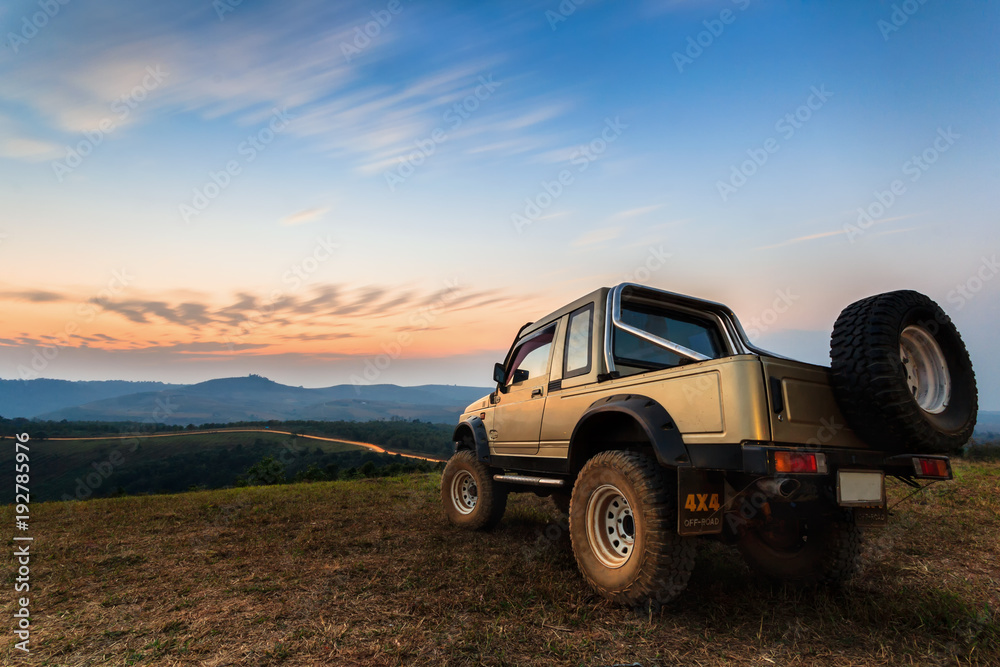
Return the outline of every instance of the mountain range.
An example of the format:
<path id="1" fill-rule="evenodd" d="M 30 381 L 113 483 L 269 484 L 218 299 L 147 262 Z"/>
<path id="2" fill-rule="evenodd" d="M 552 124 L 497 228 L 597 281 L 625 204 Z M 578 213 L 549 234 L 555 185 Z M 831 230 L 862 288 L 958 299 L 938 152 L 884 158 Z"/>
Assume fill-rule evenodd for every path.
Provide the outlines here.
<path id="1" fill-rule="evenodd" d="M 307 388 L 284 385 L 257 375 L 224 378 L 188 385 L 155 382 L 35 380 L 0 380 L 0 415 L 7 418 L 22 417 L 44 420 L 95 421 L 154 421 L 172 425 L 272 420 L 328 420 L 365 421 L 394 418 L 416 419 L 438 423 L 453 423 L 467 405 L 490 392 L 493 388 L 446 385 L 426 385 L 407 387 L 389 384 L 358 385 L 346 384 L 322 388 Z M 980 410 L 975 435 L 1000 434 L 1000 412 Z"/>
<path id="2" fill-rule="evenodd" d="M 256 375 L 217 379 L 190 385 L 168 384 L 158 382 L 31 380 L 0 380 L 0 415 L 7 418 L 22 417 L 44 420 L 97 421 L 153 421 L 174 425 L 271 420 L 341 420 L 368 421 L 394 417 L 452 424 L 468 404 L 488 393 L 490 388 L 444 385 L 404 387 L 389 384 L 367 385 L 339 385 L 323 388 L 307 388 L 284 385 Z"/>

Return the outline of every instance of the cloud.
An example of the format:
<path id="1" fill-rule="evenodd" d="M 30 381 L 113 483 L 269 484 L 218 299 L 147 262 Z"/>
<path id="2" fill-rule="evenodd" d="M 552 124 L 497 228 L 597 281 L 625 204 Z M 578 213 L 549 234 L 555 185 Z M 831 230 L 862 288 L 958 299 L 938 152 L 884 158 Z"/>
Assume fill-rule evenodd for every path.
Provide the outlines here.
<path id="1" fill-rule="evenodd" d="M 777 248 L 817 239 L 847 234 L 847 229 L 834 230 L 836 231 L 825 232 L 804 236 L 798 237 L 771 245 L 753 248 L 757 250 Z"/>
<path id="2" fill-rule="evenodd" d="M 568 140 L 540 133 L 574 106 L 551 89 L 528 93 L 531 88 L 499 75 L 513 56 L 506 47 L 537 27 L 536 7 L 511 10 L 502 21 L 469 25 L 429 53 L 423 44 L 432 22 L 441 20 L 435 9 L 416 3 L 402 3 L 403 10 L 355 57 L 347 58 L 341 46 L 355 42 L 356 30 L 372 20 L 371 7 L 364 2 L 327 3 L 316 0 L 289 0 L 284 3 L 240 3 L 220 21 L 211 2 L 185 0 L 169 3 L 132 3 L 110 0 L 86 11 L 60 15 L 45 28 L 45 41 L 59 48 L 40 50 L 41 40 L 31 43 L 31 57 L 18 58 L 16 66 L 0 57 L 0 105 L 18 110 L 13 122 L 29 127 L 32 133 L 0 131 L 0 154 L 32 161 L 60 158 L 61 146 L 74 145 L 103 124 L 112 123 L 109 142 L 168 116 L 195 115 L 248 128 L 265 124 L 275 109 L 286 109 L 293 118 L 286 135 L 364 175 L 375 175 L 394 167 L 437 129 L 447 132 L 448 147 L 439 147 L 435 161 L 442 162 L 447 153 L 462 161 L 471 151 L 491 153 L 501 158 L 540 151 Z M 495 75 L 500 87 L 470 113 L 445 115 L 480 87 L 480 77 Z M 155 87 L 143 91 L 149 67 L 167 73 Z M 281 220 L 281 224 L 302 224 L 314 218 L 301 211 Z"/>
<path id="3" fill-rule="evenodd" d="M 473 155 L 492 152 L 507 156 L 538 150 L 544 145 L 537 137 L 516 137 L 486 144 L 480 144 L 474 145 L 467 149 L 466 154 Z"/>
<path id="4" fill-rule="evenodd" d="M 605 243 L 619 237 L 623 231 L 621 227 L 608 227 L 590 231 L 582 235 L 572 242 L 572 246 L 577 247 L 582 247 L 597 244 Z"/>
<path id="5" fill-rule="evenodd" d="M 0 299 L 26 301 L 36 303 L 66 301 L 69 299 L 64 295 L 53 292 L 41 290 L 25 290 L 23 291 L 16 291 L 0 292 Z"/>
<path id="6" fill-rule="evenodd" d="M 28 138 L 13 138 L 0 143 L 0 156 L 16 159 L 23 159 L 29 161 L 44 161 L 59 157 L 62 152 L 61 148 L 55 143 Z"/>
<path id="7" fill-rule="evenodd" d="M 283 225 L 290 226 L 307 223 L 320 218 L 330 210 L 329 206 L 324 208 L 314 208 L 304 209 L 283 218 L 280 222 Z"/>
<path id="8" fill-rule="evenodd" d="M 647 206 L 629 209 L 613 214 L 610 219 L 617 220 L 640 216 L 658 209 L 662 208 L 661 204 Z"/>
<path id="9" fill-rule="evenodd" d="M 9 70 L 0 84 L 0 96 L 31 107 L 58 130 L 74 133 L 95 129 L 105 117 L 121 125 L 143 118 L 152 111 L 165 109 L 197 112 L 208 118 L 244 113 L 244 123 L 253 123 L 254 114 L 276 105 L 293 107 L 317 101 L 350 81 L 352 70 L 337 46 L 351 28 L 349 12 L 306 0 L 268 7 L 241 7 L 223 21 L 217 21 L 211 4 L 188 1 L 162 6 L 158 3 L 109 2 L 84 14 L 61 17 L 46 28 L 46 37 L 61 41 L 59 51 L 35 52 L 32 59 L 21 58 L 16 69 Z M 133 93 L 147 81 L 148 67 L 161 68 L 167 75 L 155 89 Z M 133 96 L 126 115 L 114 101 Z"/>
<path id="10" fill-rule="evenodd" d="M 562 210 L 564 211 L 556 211 L 536 218 L 536 222 L 544 221 L 553 219 L 565 216 L 570 214 L 570 211 Z"/>
<path id="11" fill-rule="evenodd" d="M 572 145 L 548 150 L 535 154 L 531 159 L 532 162 L 544 164 L 556 164 L 568 162 L 580 153 L 580 145 Z"/>
<path id="12" fill-rule="evenodd" d="M 261 324 L 336 327 L 364 324 L 374 318 L 396 317 L 416 314 L 429 308 L 445 311 L 492 304 L 512 299 L 494 290 L 465 290 L 447 287 L 428 291 L 411 287 L 355 286 L 344 284 L 324 284 L 313 287 L 305 296 L 282 295 L 272 300 L 246 292 L 237 292 L 232 303 L 221 306 L 208 302 L 186 301 L 175 303 L 156 298 L 136 298 L 112 300 L 90 300 L 105 311 L 119 316 L 132 323 L 145 325 L 163 323 L 178 325 L 199 333 L 232 333 L 233 329 L 254 329 Z"/>
<path id="13" fill-rule="evenodd" d="M 842 229 L 808 235 L 794 238 L 770 245 L 756 247 L 754 250 L 762 250 L 788 246 L 804 242 L 848 234 L 850 232 L 857 234 L 859 229 L 855 226 L 851 226 L 845 225 Z M 910 214 L 876 220 L 874 221 L 873 225 L 877 225 L 906 219 L 914 217 L 921 214 Z"/>
<path id="14" fill-rule="evenodd" d="M 566 103 L 556 103 L 538 107 L 526 112 L 518 114 L 507 120 L 500 121 L 482 131 L 492 134 L 498 131 L 517 131 L 555 118 L 563 114 L 568 110 L 570 105 Z"/>
<path id="15" fill-rule="evenodd" d="M 326 332 L 328 333 L 312 334 L 301 333 L 299 334 L 284 334 L 276 337 L 281 340 L 309 342 L 316 341 L 324 341 L 351 338 L 357 338 L 356 334 L 346 332 L 340 333 Z"/>
<path id="16" fill-rule="evenodd" d="M 154 300 L 130 299 L 115 300 L 94 298 L 91 303 L 101 306 L 104 311 L 118 314 L 130 321 L 139 324 L 149 323 L 157 319 L 174 324 L 194 328 L 216 323 L 224 322 L 229 318 L 225 316 L 235 314 L 225 309 L 219 313 L 211 311 L 209 304 L 187 302 L 171 305 L 164 301 Z"/>

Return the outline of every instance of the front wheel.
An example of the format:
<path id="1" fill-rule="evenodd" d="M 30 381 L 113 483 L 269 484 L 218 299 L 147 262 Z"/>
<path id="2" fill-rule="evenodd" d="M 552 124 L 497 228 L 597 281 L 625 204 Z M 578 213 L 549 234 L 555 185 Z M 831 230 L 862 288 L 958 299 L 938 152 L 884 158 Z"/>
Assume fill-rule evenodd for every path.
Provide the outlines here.
<path id="1" fill-rule="evenodd" d="M 762 525 L 747 530 L 738 543 L 738 547 L 744 558 L 753 569 L 773 580 L 806 587 L 819 584 L 840 584 L 855 574 L 859 565 L 862 541 L 861 532 L 849 511 L 843 511 L 835 516 L 793 520 L 773 519 Z"/>
<path id="2" fill-rule="evenodd" d="M 441 493 L 442 501 L 447 518 L 453 525 L 470 530 L 490 529 L 500 523 L 506 508 L 507 490 L 505 486 L 494 481 L 488 467 L 479 461 L 471 450 L 461 450 L 451 457 L 442 476 Z"/>
<path id="3" fill-rule="evenodd" d="M 570 536 L 578 566 L 588 583 L 601 595 L 615 602 L 634 607 L 663 604 L 675 598 L 686 586 L 694 566 L 695 547 L 692 541 L 677 534 L 676 484 L 670 482 L 666 471 L 651 457 L 641 453 L 625 451 L 606 451 L 596 455 L 584 465 L 574 486 L 569 518 Z"/>

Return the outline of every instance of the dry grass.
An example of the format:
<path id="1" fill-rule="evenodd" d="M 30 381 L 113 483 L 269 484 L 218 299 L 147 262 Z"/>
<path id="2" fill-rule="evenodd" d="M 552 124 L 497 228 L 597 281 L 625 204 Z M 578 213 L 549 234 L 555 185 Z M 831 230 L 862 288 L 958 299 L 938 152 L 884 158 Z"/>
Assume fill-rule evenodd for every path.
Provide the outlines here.
<path id="1" fill-rule="evenodd" d="M 957 464 L 959 481 L 938 486 L 898 508 L 891 527 L 870 532 L 867 566 L 853 584 L 840 590 L 805 592 L 772 587 L 754 578 L 732 549 L 706 541 L 688 592 L 660 614 L 642 617 L 599 600 L 584 586 L 552 504 L 532 496 L 514 496 L 501 529 L 487 534 L 462 533 L 448 526 L 440 509 L 435 475 L 34 505 L 33 518 L 32 655 L 25 661 L 8 632 L 2 655 L 4 664 L 89 665 L 308 665 L 486 664 L 490 665 L 733 664 L 762 665 L 1000 664 L 1000 503 L 996 464 Z M 6 506 L 1 521 L 12 523 L 12 507 Z M 8 601 L 13 600 L 13 576 L 7 576 Z"/>

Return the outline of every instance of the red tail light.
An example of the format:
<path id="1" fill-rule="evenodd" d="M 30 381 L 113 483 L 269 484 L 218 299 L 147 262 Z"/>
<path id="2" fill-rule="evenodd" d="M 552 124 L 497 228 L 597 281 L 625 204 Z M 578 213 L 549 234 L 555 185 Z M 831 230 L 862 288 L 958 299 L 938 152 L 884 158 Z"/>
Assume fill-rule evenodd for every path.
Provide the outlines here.
<path id="1" fill-rule="evenodd" d="M 826 463 L 824 454 L 795 452 L 787 451 L 777 451 L 774 456 L 775 472 L 782 473 L 826 473 Z"/>
<path id="2" fill-rule="evenodd" d="M 915 457 L 913 460 L 915 472 L 919 477 L 950 479 L 951 477 L 947 461 L 943 459 L 931 458 L 921 458 Z"/>

